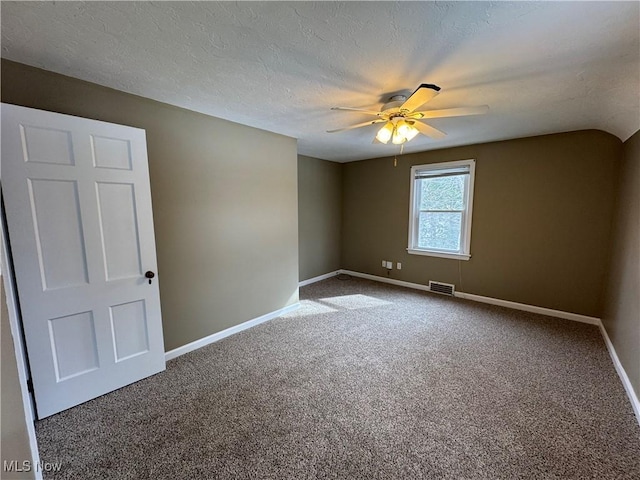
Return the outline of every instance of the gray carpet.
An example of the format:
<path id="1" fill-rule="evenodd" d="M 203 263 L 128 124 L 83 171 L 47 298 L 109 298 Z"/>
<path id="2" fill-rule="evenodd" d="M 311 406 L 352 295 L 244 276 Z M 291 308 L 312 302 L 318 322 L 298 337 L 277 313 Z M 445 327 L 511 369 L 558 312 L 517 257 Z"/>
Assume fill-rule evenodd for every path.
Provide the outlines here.
<path id="1" fill-rule="evenodd" d="M 599 332 L 594 326 L 435 295 L 358 279 L 342 281 L 334 278 L 301 289 L 302 309 L 168 362 L 167 371 L 37 423 L 37 434 L 43 462 L 62 461 L 62 472 L 47 478 L 256 479 L 484 479 L 551 478 L 640 479 L 640 429 Z"/>

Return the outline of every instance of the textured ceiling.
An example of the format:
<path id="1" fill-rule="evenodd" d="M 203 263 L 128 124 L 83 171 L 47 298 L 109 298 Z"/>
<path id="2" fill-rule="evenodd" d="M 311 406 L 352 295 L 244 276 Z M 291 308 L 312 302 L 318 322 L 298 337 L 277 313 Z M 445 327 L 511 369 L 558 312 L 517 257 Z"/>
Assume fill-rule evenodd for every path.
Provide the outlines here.
<path id="1" fill-rule="evenodd" d="M 299 153 L 329 160 L 346 161 L 396 154 L 398 146 L 371 144 L 377 126 L 330 134 L 325 131 L 361 122 L 371 118 L 358 113 L 330 111 L 331 106 L 379 107 L 392 93 L 413 91 L 420 83 L 436 83 L 443 90 L 426 108 L 431 109 L 488 104 L 492 110 L 485 116 L 436 119 L 431 124 L 449 134 L 441 141 L 419 136 L 404 147 L 409 152 L 580 129 L 601 129 L 625 140 L 640 128 L 640 2 L 143 2 L 2 2 L 2 57 L 229 120 L 297 138 Z"/>

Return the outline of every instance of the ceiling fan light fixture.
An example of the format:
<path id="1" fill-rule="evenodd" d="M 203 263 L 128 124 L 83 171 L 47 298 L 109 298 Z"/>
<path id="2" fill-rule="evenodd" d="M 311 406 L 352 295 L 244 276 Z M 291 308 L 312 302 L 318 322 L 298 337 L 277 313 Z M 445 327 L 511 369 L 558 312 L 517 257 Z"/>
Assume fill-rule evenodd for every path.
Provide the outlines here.
<path id="1" fill-rule="evenodd" d="M 408 139 L 403 135 L 398 132 L 398 128 L 396 127 L 393 134 L 392 139 L 392 143 L 397 145 L 405 143 Z"/>
<path id="2" fill-rule="evenodd" d="M 397 133 L 408 141 L 412 140 L 419 132 L 413 125 L 413 124 L 403 120 L 397 123 Z"/>
<path id="3" fill-rule="evenodd" d="M 333 107 L 332 110 L 343 110 L 376 116 L 375 120 L 360 123 L 344 128 L 333 130 L 328 130 L 328 133 L 344 131 L 376 124 L 384 123 L 383 127 L 379 129 L 373 143 L 388 144 L 390 140 L 393 144 L 401 145 L 415 138 L 419 133 L 436 140 L 444 137 L 446 133 L 420 120 L 428 120 L 439 118 L 475 115 L 486 113 L 490 108 L 486 105 L 471 107 L 460 107 L 434 110 L 416 111 L 420 107 L 435 97 L 441 89 L 435 84 L 422 84 L 408 97 L 401 95 L 395 95 L 389 98 L 388 102 L 383 105 L 380 111 L 351 107 Z"/>
<path id="4" fill-rule="evenodd" d="M 415 127 L 411 126 L 406 136 L 407 140 L 408 141 L 409 141 L 416 137 L 419 133 L 419 132 Z"/>
<path id="5" fill-rule="evenodd" d="M 392 137 L 394 130 L 394 126 L 391 122 L 387 122 L 378 132 L 376 136 L 376 139 L 383 144 L 387 144 Z"/>

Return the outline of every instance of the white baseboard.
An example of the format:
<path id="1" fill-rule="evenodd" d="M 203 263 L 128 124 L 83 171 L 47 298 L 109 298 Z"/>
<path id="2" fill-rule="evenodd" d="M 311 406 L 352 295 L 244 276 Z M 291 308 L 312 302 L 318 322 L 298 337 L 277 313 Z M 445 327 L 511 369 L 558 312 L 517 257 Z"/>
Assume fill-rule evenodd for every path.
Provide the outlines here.
<path id="1" fill-rule="evenodd" d="M 428 285 L 425 285 L 403 281 L 391 278 L 378 276 L 364 273 L 341 269 L 337 272 L 340 274 L 345 274 L 357 277 L 371 280 L 376 281 L 419 290 L 429 291 Z"/>
<path id="2" fill-rule="evenodd" d="M 466 299 L 483 303 L 491 304 L 524 311 L 535 313 L 596 325 L 600 325 L 600 319 L 595 317 L 591 317 L 573 313 L 556 310 L 525 304 L 488 297 L 460 292 L 455 292 L 455 297 Z M 430 291 L 427 285 L 409 282 L 346 270 L 341 270 L 338 272 L 358 277 L 405 287 L 425 291 Z"/>
<path id="3" fill-rule="evenodd" d="M 229 328 L 169 351 L 165 352 L 165 361 L 170 360 L 218 341 L 229 336 L 273 319 L 300 308 L 300 303 L 296 303 L 277 310 Z"/>
<path id="4" fill-rule="evenodd" d="M 299 282 L 299 287 L 301 287 L 320 281 L 330 278 L 339 274 L 341 270 L 336 270 L 338 271 L 329 272 L 329 273 L 318 276 L 305 280 Z"/>
<path id="5" fill-rule="evenodd" d="M 630 401 L 638 422 L 640 425 L 640 402 L 636 393 L 618 357 L 614 347 L 601 321 L 599 325 L 602 335 L 615 368 L 618 374 Z"/>
<path id="6" fill-rule="evenodd" d="M 594 325 L 600 325 L 601 322 L 599 318 L 568 312 L 509 301 L 460 292 L 455 292 L 456 297 L 489 304 L 545 315 Z"/>
<path id="7" fill-rule="evenodd" d="M 620 362 L 613 345 L 609 338 L 600 318 L 593 317 L 541 307 L 498 299 L 460 292 L 455 292 L 456 297 L 505 307 L 580 322 L 595 325 L 599 327 L 612 361 L 630 401 L 639 424 L 640 424 L 640 402 L 626 373 L 623 366 Z M 340 270 L 337 272 L 353 276 L 415 289 L 425 291 L 429 291 L 428 286 L 404 281 L 367 274 L 348 270 Z"/>

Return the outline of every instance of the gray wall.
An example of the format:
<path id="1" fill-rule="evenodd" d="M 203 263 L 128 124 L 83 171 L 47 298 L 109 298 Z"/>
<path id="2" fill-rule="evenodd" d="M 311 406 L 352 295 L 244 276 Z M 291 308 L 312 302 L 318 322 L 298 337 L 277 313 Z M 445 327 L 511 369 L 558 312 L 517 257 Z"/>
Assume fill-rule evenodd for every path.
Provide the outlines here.
<path id="1" fill-rule="evenodd" d="M 620 360 L 630 380 L 637 395 L 640 396 L 640 130 L 624 143 L 619 185 L 616 215 L 614 219 L 611 266 L 608 284 L 603 322 Z"/>
<path id="2" fill-rule="evenodd" d="M 18 461 L 21 467 L 23 461 L 32 461 L 25 418 L 25 412 L 23 406 L 12 334 L 10 328 L 3 278 L 0 275 L 0 317 L 1 329 L 0 333 L 1 347 L 1 396 L 0 400 L 1 410 L 1 446 L 0 477 L 4 478 L 20 479 L 35 478 L 34 472 L 17 472 L 5 473 L 2 468 L 4 461 L 10 462 L 14 460 Z"/>
<path id="3" fill-rule="evenodd" d="M 158 260 L 158 270 L 166 350 L 172 349 L 296 302 L 298 298 L 297 147 L 295 139 L 240 125 L 38 69 L 2 60 L 2 101 L 10 103 L 142 128 L 146 130 Z"/>
<path id="4" fill-rule="evenodd" d="M 602 296 L 607 267 L 611 218 L 613 213 L 615 183 L 622 146 L 617 138 L 600 131 L 580 131 L 425 152 L 398 157 L 398 165 L 394 168 L 392 157 L 345 163 L 343 175 L 343 234 L 342 267 L 354 271 L 386 276 L 381 259 L 402 262 L 403 270 L 391 270 L 390 277 L 423 285 L 432 280 L 455 284 L 457 289 L 469 293 L 597 317 L 602 315 Z M 462 261 L 407 254 L 410 172 L 411 165 L 468 159 L 477 159 L 470 261 Z"/>
<path id="5" fill-rule="evenodd" d="M 299 155 L 298 160 L 299 259 L 299 280 L 305 280 L 337 270 L 341 267 L 340 260 L 342 229 L 342 164 Z"/>

